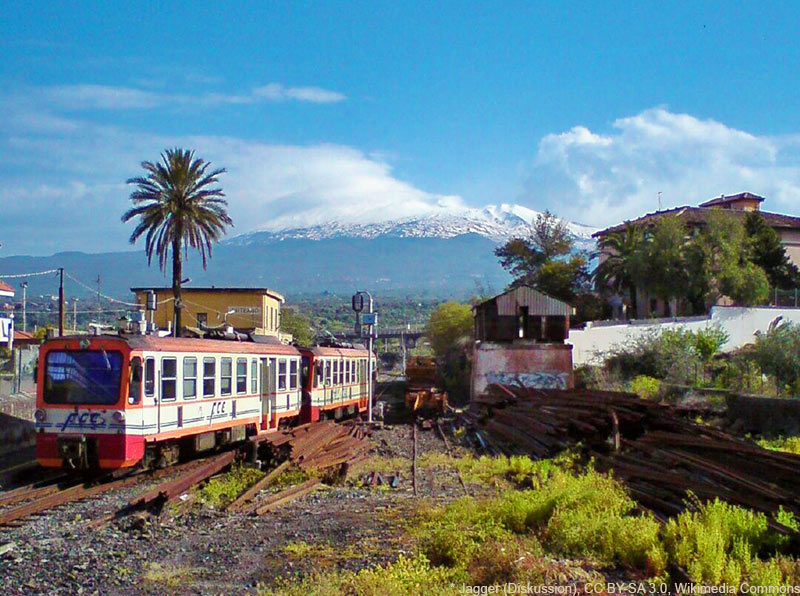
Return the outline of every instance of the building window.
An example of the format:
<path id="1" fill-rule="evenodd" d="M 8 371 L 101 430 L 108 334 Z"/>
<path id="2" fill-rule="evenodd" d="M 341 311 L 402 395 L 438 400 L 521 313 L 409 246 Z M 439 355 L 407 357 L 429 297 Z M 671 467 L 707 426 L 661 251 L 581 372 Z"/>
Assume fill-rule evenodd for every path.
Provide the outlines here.
<path id="1" fill-rule="evenodd" d="M 212 357 L 208 357 L 203 359 L 203 396 L 208 397 L 215 396 L 216 392 L 215 386 L 216 384 L 216 359 Z"/>
<path id="2" fill-rule="evenodd" d="M 147 358 L 145 361 L 145 384 L 144 384 L 146 396 L 153 396 L 155 387 L 155 362 L 153 358 Z"/>
<path id="3" fill-rule="evenodd" d="M 278 390 L 282 391 L 286 390 L 287 384 L 287 361 L 284 359 L 280 359 L 278 365 Z"/>
<path id="4" fill-rule="evenodd" d="M 170 401 L 176 399 L 177 365 L 177 358 L 162 358 L 161 363 L 161 397 L 162 401 Z"/>
<path id="5" fill-rule="evenodd" d="M 258 394 L 258 359 L 251 359 L 251 394 Z"/>
<path id="6" fill-rule="evenodd" d="M 202 329 L 207 327 L 208 318 L 208 314 L 204 312 L 198 312 L 196 316 L 197 323 L 200 328 Z"/>
<path id="7" fill-rule="evenodd" d="M 238 358 L 236 366 L 236 390 L 237 394 L 243 394 L 247 392 L 247 362 L 246 358 Z"/>
<path id="8" fill-rule="evenodd" d="M 194 357 L 185 357 L 183 360 L 183 399 L 194 399 L 197 395 L 197 359 Z"/>
<path id="9" fill-rule="evenodd" d="M 290 390 L 296 390 L 298 386 L 298 360 L 294 359 L 290 361 Z"/>
<path id="10" fill-rule="evenodd" d="M 222 358 L 221 361 L 220 385 L 221 389 L 221 395 L 230 395 L 232 391 L 232 358 Z"/>

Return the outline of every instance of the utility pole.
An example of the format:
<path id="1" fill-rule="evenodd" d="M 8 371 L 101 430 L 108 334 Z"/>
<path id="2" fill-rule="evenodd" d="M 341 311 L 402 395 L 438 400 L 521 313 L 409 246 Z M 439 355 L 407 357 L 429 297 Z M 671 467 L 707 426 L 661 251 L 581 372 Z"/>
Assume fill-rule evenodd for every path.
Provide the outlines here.
<path id="1" fill-rule="evenodd" d="M 21 285 L 23 291 L 22 302 L 23 306 L 22 319 L 22 328 L 23 332 L 27 332 L 26 325 L 27 298 L 27 292 L 28 282 L 24 280 Z"/>
<path id="2" fill-rule="evenodd" d="M 59 336 L 64 336 L 65 317 L 64 306 L 65 308 L 64 299 L 64 267 L 59 268 Z"/>
<path id="3" fill-rule="evenodd" d="M 373 312 L 373 299 L 370 293 L 365 291 L 359 291 L 353 296 L 352 303 L 352 307 L 356 314 L 356 329 L 357 333 L 361 334 L 361 329 L 362 319 L 368 330 L 368 376 L 369 380 L 368 389 L 368 422 L 372 424 L 373 420 L 372 414 L 374 389 L 373 384 L 373 347 L 376 336 L 377 314 Z M 368 296 L 368 312 L 361 315 L 364 305 L 364 296 Z"/>
<path id="4" fill-rule="evenodd" d="M 98 311 L 97 316 L 97 322 L 100 323 L 101 315 L 101 297 L 100 299 L 101 294 L 100 290 L 101 278 L 99 272 L 95 281 L 97 286 L 97 307 Z"/>

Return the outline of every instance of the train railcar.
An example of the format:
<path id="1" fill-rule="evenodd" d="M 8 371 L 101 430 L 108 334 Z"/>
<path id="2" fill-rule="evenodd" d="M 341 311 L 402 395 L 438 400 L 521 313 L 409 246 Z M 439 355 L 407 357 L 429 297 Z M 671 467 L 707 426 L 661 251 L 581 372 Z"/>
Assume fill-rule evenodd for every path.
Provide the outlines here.
<path id="1" fill-rule="evenodd" d="M 326 417 L 339 417 L 349 414 L 360 413 L 367 409 L 368 401 L 368 385 L 370 376 L 368 372 L 368 351 L 361 349 L 330 347 L 300 348 L 304 372 L 303 403 L 301 420 L 306 423 L 313 422 Z"/>
<path id="2" fill-rule="evenodd" d="M 185 450 L 202 451 L 219 445 L 244 439 L 248 435 L 273 429 L 286 422 L 296 421 L 300 414 L 302 390 L 300 351 L 296 348 L 280 344 L 133 335 L 129 336 L 81 336 L 50 339 L 41 346 L 37 373 L 36 456 L 41 466 L 110 469 L 172 462 Z"/>

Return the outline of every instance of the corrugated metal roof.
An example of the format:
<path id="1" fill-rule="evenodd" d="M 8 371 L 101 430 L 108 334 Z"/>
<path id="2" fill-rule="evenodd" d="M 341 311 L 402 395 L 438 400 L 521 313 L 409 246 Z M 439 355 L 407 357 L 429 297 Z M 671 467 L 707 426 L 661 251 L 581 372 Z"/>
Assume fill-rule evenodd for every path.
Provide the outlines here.
<path id="1" fill-rule="evenodd" d="M 482 303 L 476 306 L 476 311 L 491 302 L 497 302 L 498 316 L 517 316 L 519 312 L 519 307 L 528 306 L 530 316 L 570 316 L 573 307 L 566 303 L 546 295 L 529 286 L 519 286 Z"/>

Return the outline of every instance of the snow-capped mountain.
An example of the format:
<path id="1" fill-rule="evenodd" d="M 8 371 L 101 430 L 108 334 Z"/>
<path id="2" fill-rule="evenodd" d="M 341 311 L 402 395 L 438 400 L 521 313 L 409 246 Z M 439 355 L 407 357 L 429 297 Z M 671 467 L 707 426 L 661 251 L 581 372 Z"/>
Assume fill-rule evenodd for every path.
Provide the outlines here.
<path id="1" fill-rule="evenodd" d="M 240 245 L 256 244 L 271 240 L 300 239 L 317 240 L 352 237 L 370 239 L 381 237 L 412 238 L 441 238 L 446 239 L 467 234 L 477 234 L 498 243 L 506 241 L 513 237 L 527 236 L 539 212 L 520 205 L 501 204 L 488 206 L 482 209 L 463 207 L 437 210 L 429 214 L 402 219 L 368 223 L 332 221 L 322 225 L 276 229 L 269 225 L 230 239 L 228 243 Z M 581 247 L 592 243 L 591 236 L 597 229 L 586 225 L 565 221 L 566 226 L 575 237 Z"/>

